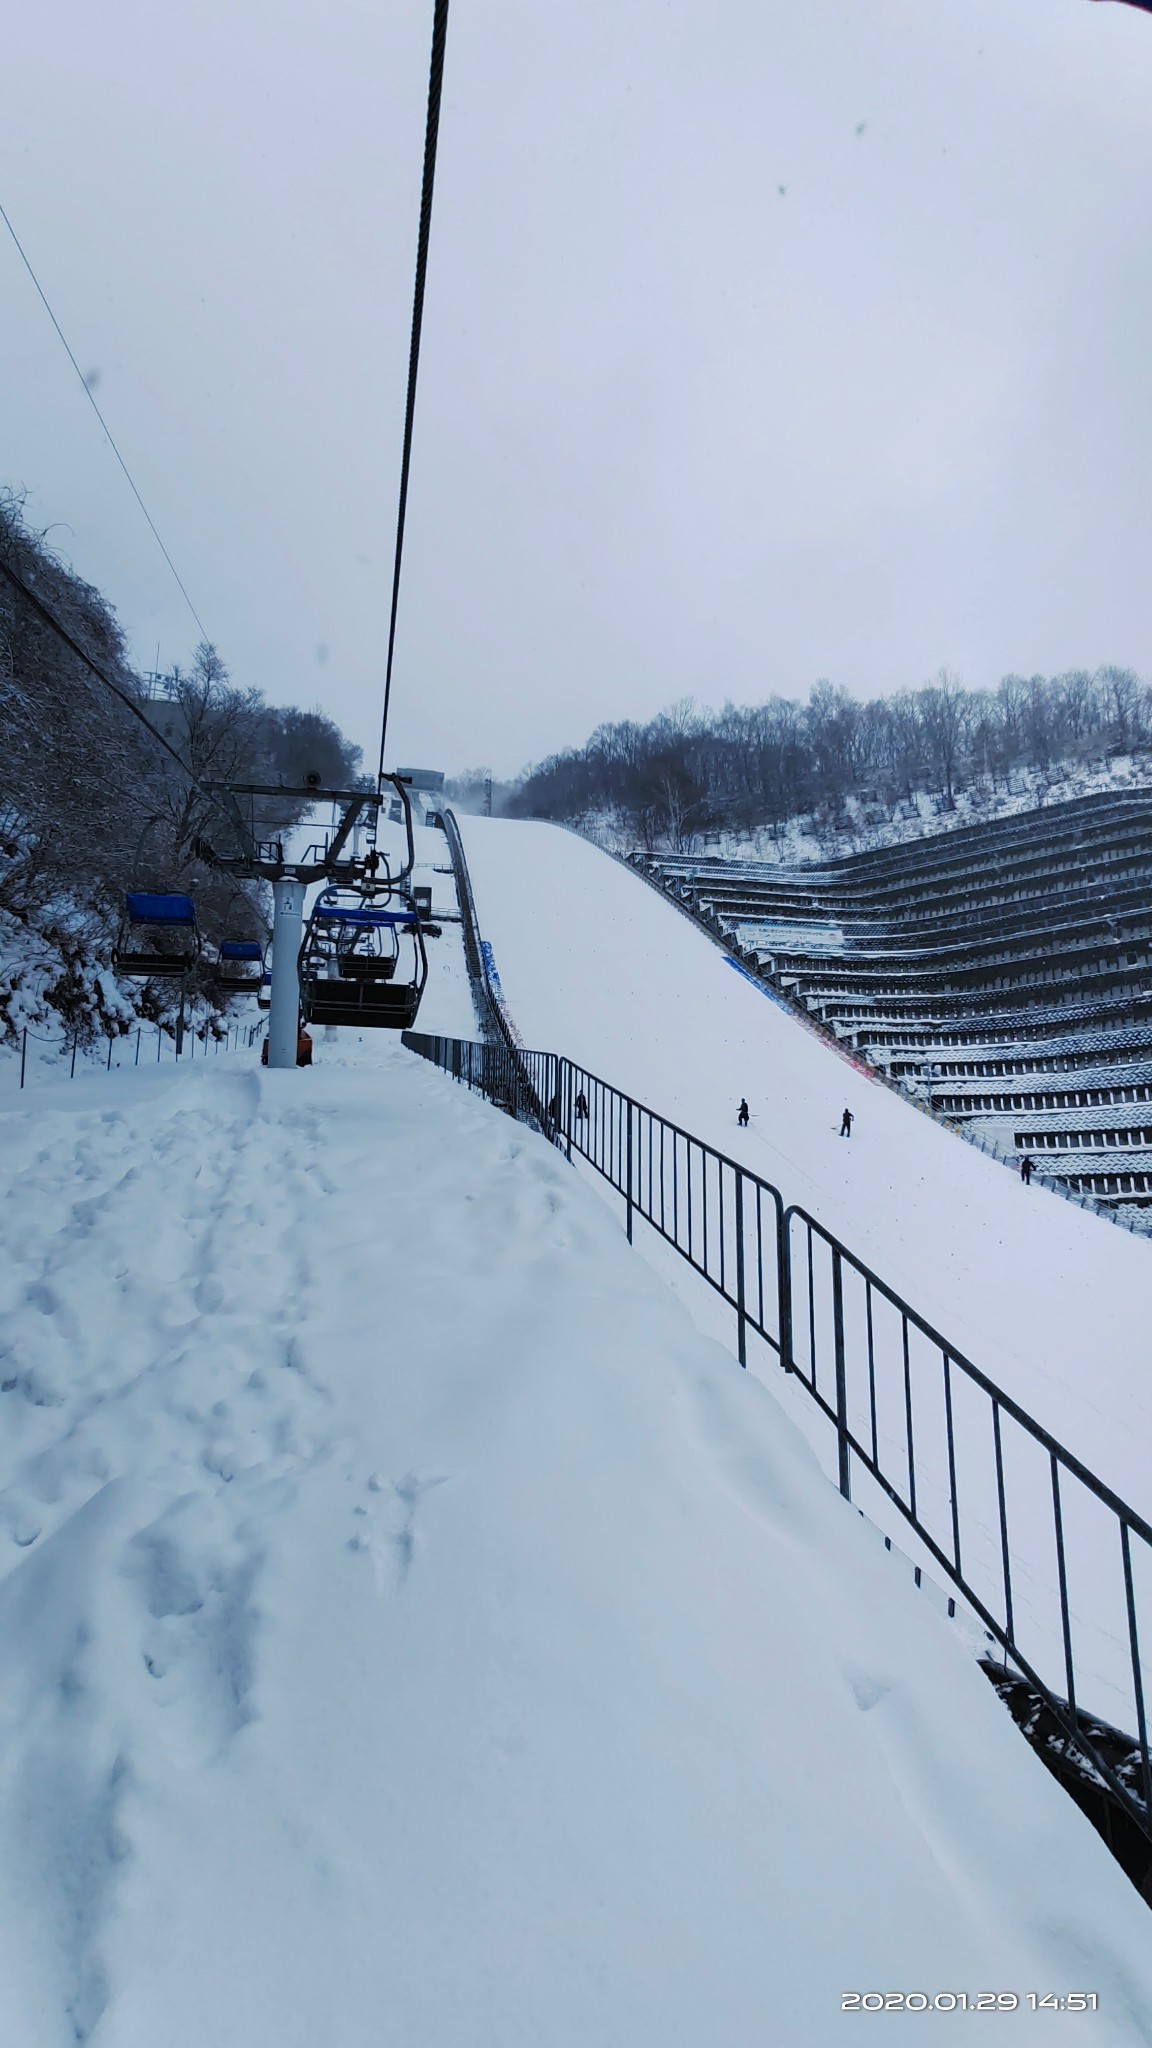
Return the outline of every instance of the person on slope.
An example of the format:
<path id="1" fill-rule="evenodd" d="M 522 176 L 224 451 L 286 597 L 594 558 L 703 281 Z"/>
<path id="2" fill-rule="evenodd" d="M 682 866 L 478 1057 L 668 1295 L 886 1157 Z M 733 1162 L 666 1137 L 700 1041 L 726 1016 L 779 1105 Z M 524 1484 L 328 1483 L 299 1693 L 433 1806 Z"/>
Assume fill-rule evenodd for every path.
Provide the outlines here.
<path id="1" fill-rule="evenodd" d="M 843 1112 L 839 1135 L 843 1137 L 850 1137 L 854 1118 L 853 1113 L 846 1106 Z"/>
<path id="2" fill-rule="evenodd" d="M 749 1124 L 750 1113 L 748 1104 L 745 1098 L 741 1098 L 738 1110 L 738 1115 L 737 1120 L 740 1127 L 747 1128 Z"/>
<path id="3" fill-rule="evenodd" d="M 1030 1155 L 1025 1155 L 1020 1158 L 1019 1169 L 1020 1179 L 1025 1186 L 1030 1185 L 1034 1169 L 1034 1163 Z"/>
<path id="4" fill-rule="evenodd" d="M 575 1115 L 577 1123 L 588 1119 L 588 1104 L 584 1092 L 580 1091 L 577 1095 L 575 1101 Z"/>

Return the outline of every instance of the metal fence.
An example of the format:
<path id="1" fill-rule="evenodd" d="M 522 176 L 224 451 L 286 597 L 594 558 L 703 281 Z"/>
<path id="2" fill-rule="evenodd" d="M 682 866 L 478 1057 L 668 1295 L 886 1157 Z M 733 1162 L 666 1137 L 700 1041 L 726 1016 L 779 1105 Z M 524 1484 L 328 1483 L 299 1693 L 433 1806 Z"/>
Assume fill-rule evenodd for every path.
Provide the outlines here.
<path id="1" fill-rule="evenodd" d="M 1152 1528 L 828 1230 L 760 1177 L 579 1065 L 559 1055 L 408 1033 L 403 1043 L 600 1174 L 621 1199 L 629 1240 L 640 1217 L 733 1311 L 737 1357 L 746 1366 L 757 1348 L 799 1384 L 826 1420 L 838 1488 L 877 1523 L 913 1531 L 930 1568 L 938 1568 L 1050 1710 L 1093 1781 L 1106 1789 L 1148 1841 L 1152 1843 L 1152 1772 L 1146 1711 L 1152 1637 Z"/>
<path id="2" fill-rule="evenodd" d="M 82 1064 L 81 1075 L 153 1063 L 161 1063 L 170 1051 L 173 1061 L 192 1060 L 252 1046 L 264 1025 L 259 1021 L 255 1025 L 229 1024 L 223 1033 L 198 1032 L 189 1024 L 173 1030 L 157 1025 L 146 1030 L 142 1024 L 126 1033 L 109 1035 L 106 1054 L 99 1064 Z M 67 1067 L 69 1078 L 76 1078 L 79 1053 L 87 1050 L 77 1032 L 70 1041 L 34 1032 L 27 1025 L 21 1029 L 18 1091 L 26 1087 L 29 1042 L 54 1045 L 59 1055 L 50 1072 L 53 1079 Z"/>

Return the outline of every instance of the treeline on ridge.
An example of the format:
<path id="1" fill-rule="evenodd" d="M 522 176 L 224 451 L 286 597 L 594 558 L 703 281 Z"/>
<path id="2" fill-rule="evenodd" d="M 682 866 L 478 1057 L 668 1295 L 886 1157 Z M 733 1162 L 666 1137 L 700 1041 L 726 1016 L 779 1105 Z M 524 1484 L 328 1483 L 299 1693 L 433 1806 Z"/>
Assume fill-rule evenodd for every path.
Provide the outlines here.
<path id="1" fill-rule="evenodd" d="M 86 963 L 107 961 L 127 889 L 193 893 L 200 925 L 208 939 L 265 937 L 267 922 L 263 886 L 225 876 L 195 858 L 197 838 L 221 839 L 221 817 L 125 706 L 101 683 L 7 577 L 0 573 L 0 742 L 5 770 L 0 792 L 0 911 L 59 959 L 59 974 L 45 989 L 48 1006 L 77 1026 L 99 1022 L 92 1011 L 105 1006 Z M 75 575 L 27 523 L 19 496 L 0 492 L 0 560 L 5 561 L 106 675 L 153 720 L 161 705 L 175 728 L 173 743 L 193 774 L 203 780 L 297 784 L 313 771 L 329 786 L 349 786 L 357 780 L 360 755 L 323 713 L 269 705 L 258 690 L 236 688 L 215 649 L 202 643 L 187 666 L 145 679 L 132 670 L 117 617 L 102 595 Z M 11 973 L 0 993 L 0 1028 L 10 1028 Z M 284 802 L 274 822 L 287 826 L 304 807 Z M 152 994 L 158 1014 L 166 998 L 158 989 Z"/>
<path id="2" fill-rule="evenodd" d="M 823 680 L 812 689 L 807 704 L 777 696 L 758 706 L 706 711 L 684 701 L 645 724 L 626 722 L 599 726 L 583 748 L 566 750 L 533 767 L 503 801 L 506 814 L 572 822 L 610 815 L 639 845 L 684 847 L 709 829 L 747 834 L 777 829 L 808 813 L 831 830 L 843 827 L 849 798 L 886 812 L 920 792 L 936 793 L 942 808 L 951 809 L 962 792 L 979 792 L 993 800 L 1020 769 L 1035 771 L 1042 795 L 1044 777 L 1058 767 L 1152 747 L 1152 688 L 1129 669 L 1104 667 L 1051 677 L 1009 675 L 994 689 L 969 690 L 946 669 L 923 688 L 864 701 Z"/>

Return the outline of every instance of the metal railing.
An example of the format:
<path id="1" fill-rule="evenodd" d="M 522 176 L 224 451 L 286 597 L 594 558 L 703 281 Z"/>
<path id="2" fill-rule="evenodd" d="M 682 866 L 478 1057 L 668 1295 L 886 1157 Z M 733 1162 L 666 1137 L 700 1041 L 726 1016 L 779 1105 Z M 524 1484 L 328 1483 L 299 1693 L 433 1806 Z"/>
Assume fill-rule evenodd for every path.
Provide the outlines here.
<path id="1" fill-rule="evenodd" d="M 174 1061 L 196 1059 L 199 1040 L 201 1058 L 227 1051 L 251 1048 L 263 1026 L 262 1020 L 253 1025 L 229 1024 L 223 1033 L 195 1029 L 190 1023 L 181 1028 L 166 1029 L 159 1024 L 146 1030 L 142 1024 L 124 1034 L 108 1034 L 106 1055 L 99 1063 L 85 1062 L 81 1067 L 81 1076 L 151 1063 L 153 1043 L 155 1047 L 155 1063 L 160 1063 L 169 1048 Z M 76 1078 L 78 1056 L 88 1049 L 77 1032 L 64 1039 L 35 1032 L 25 1025 L 19 1034 L 20 1060 L 17 1093 L 26 1087 L 29 1041 L 56 1046 L 59 1055 L 48 1076 L 56 1079 L 67 1064 L 68 1078 Z"/>
<path id="2" fill-rule="evenodd" d="M 911 1529 L 929 1564 L 944 1573 L 1014 1667 L 1042 1698 L 1095 1783 L 1107 1792 L 1152 1843 L 1152 1771 L 1146 1709 L 1152 1666 L 1141 1644 L 1152 1645 L 1152 1527 L 819 1222 L 759 1176 L 578 1064 L 557 1054 L 406 1033 L 404 1044 L 595 1170 L 621 1198 L 629 1240 L 639 1216 L 733 1310 L 737 1357 L 746 1366 L 757 1346 L 802 1388 L 828 1422 L 838 1490 L 881 1526 Z"/>
<path id="3" fill-rule="evenodd" d="M 463 842 L 454 812 L 448 807 L 441 813 L 458 896 L 466 964 L 477 1014 L 487 1039 L 486 1051 L 500 1057 L 490 1061 L 487 1071 L 498 1078 L 500 1099 L 506 1102 L 513 1114 L 542 1128 L 546 1120 L 544 1100 L 534 1087 L 531 1072 L 502 996 L 490 945 L 482 937 Z"/>

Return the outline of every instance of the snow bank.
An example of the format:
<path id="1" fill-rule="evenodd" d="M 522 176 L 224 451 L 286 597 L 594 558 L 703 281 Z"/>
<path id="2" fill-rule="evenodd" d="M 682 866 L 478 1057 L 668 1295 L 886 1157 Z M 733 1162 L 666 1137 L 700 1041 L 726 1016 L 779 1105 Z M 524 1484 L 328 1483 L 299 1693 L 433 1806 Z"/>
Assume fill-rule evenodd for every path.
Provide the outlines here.
<path id="1" fill-rule="evenodd" d="M 549 1148 L 400 1051 L 344 1042 L 309 1072 L 271 1074 L 243 1061 L 42 1087 L 34 1104 L 4 1112 L 0 1349 L 0 2039 L 16 2048 L 317 2048 L 390 2041 L 428 2048 L 743 2048 L 856 2039 L 862 2020 L 839 2011 L 847 1991 L 1096 1991 L 1099 2014 L 980 2016 L 980 2042 L 1146 2043 L 1152 1998 L 1146 1912 L 1092 1831 L 1033 1756 L 952 1633 L 863 1534 L 767 1391 L 699 1336 L 600 1203 Z"/>

